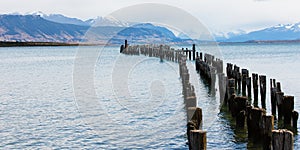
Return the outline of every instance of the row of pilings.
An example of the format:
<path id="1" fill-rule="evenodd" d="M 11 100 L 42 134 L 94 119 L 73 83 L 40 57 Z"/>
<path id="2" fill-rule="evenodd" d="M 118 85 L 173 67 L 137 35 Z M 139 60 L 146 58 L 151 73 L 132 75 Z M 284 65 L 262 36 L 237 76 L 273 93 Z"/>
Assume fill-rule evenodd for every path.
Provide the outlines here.
<path id="1" fill-rule="evenodd" d="M 165 60 L 170 61 L 177 62 L 179 65 L 179 74 L 181 79 L 182 85 L 182 93 L 184 100 L 185 107 L 187 116 L 187 137 L 189 149 L 196 150 L 200 149 L 205 150 L 206 148 L 206 131 L 201 130 L 202 128 L 202 109 L 197 106 L 197 99 L 194 86 L 190 82 L 190 76 L 189 71 L 186 64 L 188 59 L 191 60 L 196 60 L 195 45 L 193 45 L 193 50 L 183 49 L 178 49 L 176 50 L 167 45 L 157 45 L 153 44 L 149 45 L 129 45 L 125 40 L 125 47 L 123 44 L 120 48 L 120 52 L 127 55 L 144 55 L 150 57 L 155 57 L 160 58 L 161 61 Z"/>
<path id="2" fill-rule="evenodd" d="M 274 79 L 270 79 L 270 94 L 272 115 L 266 115 L 266 90 L 267 79 L 265 75 L 260 75 L 253 73 L 251 78 L 247 69 L 241 69 L 240 73 L 240 67 L 227 62 L 226 72 L 227 76 L 223 72 L 223 61 L 219 59 L 215 59 L 213 55 L 205 54 L 204 58 L 200 57 L 196 58 L 196 69 L 199 73 L 202 79 L 208 83 L 212 91 L 215 91 L 216 75 L 218 78 L 220 99 L 224 107 L 226 107 L 231 115 L 235 120 L 236 128 L 242 128 L 247 127 L 248 139 L 255 143 L 260 143 L 264 149 L 268 150 L 271 149 L 293 149 L 293 131 L 296 132 L 297 128 L 298 112 L 294 110 L 294 96 L 284 96 L 284 94 L 281 90 L 281 84 Z M 274 119 L 278 119 L 278 127 L 277 125 L 278 130 L 274 130 Z M 258 105 L 259 93 L 260 91 L 261 109 Z M 253 99 L 254 101 L 252 106 L 252 87 L 253 89 Z M 283 125 L 279 124 L 283 121 Z M 278 111 L 278 118 L 276 116 Z"/>
<path id="3" fill-rule="evenodd" d="M 195 52 L 195 44 L 191 50 L 183 48 L 176 50 L 166 45 L 139 45 L 129 46 L 125 41 L 125 46 L 121 45 L 120 52 L 129 55 L 143 55 L 151 57 L 156 57 L 161 59 L 180 63 L 179 66 L 180 75 L 183 87 L 182 91 L 184 98 L 185 106 L 187 113 L 187 136 L 190 149 L 206 149 L 206 132 L 201 130 L 202 120 L 202 112 L 201 108 L 197 107 L 197 100 L 194 87 L 189 81 L 190 77 L 186 64 L 186 60 L 195 60 L 195 67 L 200 76 L 209 86 L 212 93 L 218 88 L 221 103 L 228 111 L 235 120 L 235 128 L 246 128 L 248 137 L 253 143 L 260 143 L 263 149 L 293 149 L 293 132 L 297 131 L 298 112 L 294 110 L 294 96 L 285 96 L 281 89 L 281 84 L 274 79 L 270 79 L 270 95 L 272 115 L 266 115 L 267 79 L 265 75 L 259 75 L 253 72 L 251 77 L 247 69 L 241 69 L 237 66 L 227 62 L 226 73 L 223 72 L 224 69 L 222 60 L 214 57 L 213 55 Z M 274 119 L 278 121 L 277 130 L 274 127 Z M 258 101 L 260 97 L 261 107 L 258 106 Z M 218 85 L 216 88 L 216 82 Z"/>

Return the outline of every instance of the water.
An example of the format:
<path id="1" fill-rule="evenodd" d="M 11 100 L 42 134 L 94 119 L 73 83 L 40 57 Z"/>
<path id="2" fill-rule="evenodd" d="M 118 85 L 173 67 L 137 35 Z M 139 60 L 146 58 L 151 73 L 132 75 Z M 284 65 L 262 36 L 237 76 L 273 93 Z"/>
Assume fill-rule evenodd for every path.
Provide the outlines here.
<path id="1" fill-rule="evenodd" d="M 95 90 L 95 95 L 89 95 L 90 89 L 86 89 L 84 85 L 73 82 L 75 58 L 78 50 L 88 51 L 101 50 L 97 47 L 12 47 L 10 48 L 0 48 L 0 148 L 5 149 L 15 148 L 20 149 L 77 149 L 81 148 L 90 149 L 187 149 L 186 140 L 186 115 L 183 102 L 181 84 L 178 72 L 178 64 L 140 56 L 129 56 L 119 55 L 119 47 L 108 47 L 101 51 L 93 69 L 93 82 Z M 282 89 L 286 94 L 295 96 L 295 109 L 300 112 L 300 104 L 298 100 L 300 96 L 298 77 L 300 73 L 297 68 L 300 64 L 300 44 L 244 44 L 242 45 L 225 45 L 219 46 L 225 62 L 235 63 L 239 66 L 261 74 L 265 74 L 269 77 L 275 78 L 282 83 Z M 192 62 L 187 64 L 190 69 L 191 81 L 196 87 L 198 104 L 203 110 L 204 120 L 203 129 L 207 131 L 208 149 L 236 149 L 251 148 L 245 140 L 247 136 L 239 133 L 244 131 L 235 130 L 230 117 L 225 113 L 220 113 L 218 96 L 212 95 L 197 74 L 193 72 L 194 67 Z M 295 149 L 299 148 L 300 139 L 296 134 L 295 139 Z M 83 83 L 88 80 L 88 76 L 79 76 Z M 210 47 L 201 47 L 205 51 L 209 51 Z M 83 95 L 77 94 L 79 88 Z M 266 98 L 269 102 L 269 92 Z M 268 103 L 266 108 L 270 108 Z"/>

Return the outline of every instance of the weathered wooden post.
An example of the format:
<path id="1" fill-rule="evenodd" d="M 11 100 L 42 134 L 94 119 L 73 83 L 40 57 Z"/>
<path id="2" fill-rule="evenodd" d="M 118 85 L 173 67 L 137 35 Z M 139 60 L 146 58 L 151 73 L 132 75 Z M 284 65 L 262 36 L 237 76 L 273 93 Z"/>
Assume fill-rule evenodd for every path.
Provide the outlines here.
<path id="1" fill-rule="evenodd" d="M 251 92 L 252 88 L 251 87 L 251 77 L 247 77 L 246 79 L 247 91 L 248 96 L 249 100 L 250 102 L 251 100 L 251 94 L 252 96 Z"/>
<path id="2" fill-rule="evenodd" d="M 202 52 L 200 52 L 200 60 L 203 60 Z"/>
<path id="3" fill-rule="evenodd" d="M 257 107 L 258 107 L 258 74 L 253 73 L 252 76 L 253 80 L 252 78 L 253 83 L 253 87 L 254 97 L 254 106 Z"/>
<path id="4" fill-rule="evenodd" d="M 235 89 L 236 89 L 238 94 L 239 94 L 241 89 L 240 85 L 242 85 L 240 83 L 241 79 L 241 75 L 239 74 L 240 72 L 240 68 L 238 66 L 234 65 L 233 72 L 232 71 L 232 76 L 235 80 Z"/>
<path id="5" fill-rule="evenodd" d="M 196 130 L 201 129 L 202 123 L 202 109 L 198 107 L 188 107 L 188 121 L 192 121 L 195 127 Z"/>
<path id="6" fill-rule="evenodd" d="M 195 56 L 196 48 L 194 43 L 192 48 L 193 54 L 193 60 L 195 60 Z"/>
<path id="7" fill-rule="evenodd" d="M 266 150 L 271 150 L 272 148 L 272 130 L 274 130 L 274 117 L 272 115 L 268 116 L 264 115 L 262 119 L 264 120 L 262 120 L 263 132 L 263 149 Z"/>
<path id="8" fill-rule="evenodd" d="M 124 45 L 121 45 L 120 49 L 120 53 L 122 53 L 124 49 Z"/>
<path id="9" fill-rule="evenodd" d="M 254 140 L 254 142 L 260 141 L 262 134 L 262 125 L 261 127 L 262 117 L 264 115 L 266 115 L 266 111 L 264 109 L 258 108 L 252 108 L 249 113 L 251 113 L 248 116 L 247 121 L 249 121 L 249 123 L 247 123 L 248 127 L 248 136 Z"/>
<path id="10" fill-rule="evenodd" d="M 284 124 L 288 126 L 291 126 L 292 112 L 294 109 L 294 96 L 284 96 L 283 101 L 284 118 Z"/>
<path id="11" fill-rule="evenodd" d="M 278 110 L 278 120 L 282 120 L 283 114 L 284 116 L 283 101 L 284 93 L 282 92 L 276 92 L 276 102 Z"/>
<path id="12" fill-rule="evenodd" d="M 265 75 L 261 75 L 259 76 L 260 86 L 261 100 L 261 102 L 262 108 L 266 109 L 266 76 Z"/>
<path id="13" fill-rule="evenodd" d="M 249 73 L 247 69 L 242 69 L 242 95 L 245 96 L 246 96 L 246 79 L 249 75 Z"/>
<path id="14" fill-rule="evenodd" d="M 272 149 L 275 150 L 293 150 L 293 133 L 291 131 L 284 129 L 280 129 L 278 130 L 273 130 L 272 133 Z"/>
<path id="15" fill-rule="evenodd" d="M 125 40 L 125 49 L 128 48 L 128 42 L 129 41 Z"/>
<path id="16" fill-rule="evenodd" d="M 272 85 L 272 81 L 274 80 L 270 79 L 270 91 L 271 95 L 270 93 L 271 97 L 271 108 L 272 114 L 276 120 L 276 95 L 277 89 L 273 83 Z"/>
<path id="17" fill-rule="evenodd" d="M 206 131 L 198 130 L 191 130 L 189 134 L 190 134 L 190 141 L 191 145 L 190 143 L 191 147 L 188 149 L 193 150 L 206 150 Z"/>
<path id="18" fill-rule="evenodd" d="M 281 92 L 281 86 L 280 82 L 277 82 L 276 85 L 277 91 Z M 274 80 L 274 82 L 275 82 L 275 81 Z"/>
<path id="19" fill-rule="evenodd" d="M 243 128 L 245 124 L 246 111 L 247 105 L 247 97 L 235 97 L 234 100 L 234 105 L 235 105 L 233 109 L 234 109 L 236 115 L 237 113 L 236 118 L 236 126 L 239 127 Z"/>
<path id="20" fill-rule="evenodd" d="M 292 113 L 293 123 L 293 128 L 297 130 L 297 123 L 299 115 L 300 114 L 296 111 L 294 109 Z"/>
<path id="21" fill-rule="evenodd" d="M 228 99 L 229 97 L 228 102 L 228 106 L 230 113 L 231 111 L 232 116 L 233 116 L 235 115 L 234 106 L 235 90 L 235 79 L 229 79 L 228 82 Z"/>

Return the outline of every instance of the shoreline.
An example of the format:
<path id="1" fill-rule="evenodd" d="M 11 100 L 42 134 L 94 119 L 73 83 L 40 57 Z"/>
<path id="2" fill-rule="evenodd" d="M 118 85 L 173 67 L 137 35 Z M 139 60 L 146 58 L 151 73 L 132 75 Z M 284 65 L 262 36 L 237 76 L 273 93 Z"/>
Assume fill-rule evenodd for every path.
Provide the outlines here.
<path id="1" fill-rule="evenodd" d="M 0 47 L 25 47 L 40 46 L 44 47 L 49 46 L 104 46 L 102 45 L 111 46 L 116 46 L 119 44 L 111 44 L 95 43 L 72 43 L 54 42 L 27 42 L 9 41 L 0 41 Z M 296 43 L 300 43 L 300 40 L 285 40 L 267 41 L 258 41 L 252 40 L 254 41 L 236 42 L 216 42 L 221 45 L 241 44 L 281 44 Z"/>
<path id="2" fill-rule="evenodd" d="M 71 43 L 55 42 L 19 42 L 11 41 L 3 42 L 5 41 L 0 41 L 0 47 L 25 47 L 40 46 L 44 47 L 49 46 L 91 46 L 104 45 L 108 45 L 106 44 L 102 44 L 98 43 L 100 44 L 86 43 Z"/>

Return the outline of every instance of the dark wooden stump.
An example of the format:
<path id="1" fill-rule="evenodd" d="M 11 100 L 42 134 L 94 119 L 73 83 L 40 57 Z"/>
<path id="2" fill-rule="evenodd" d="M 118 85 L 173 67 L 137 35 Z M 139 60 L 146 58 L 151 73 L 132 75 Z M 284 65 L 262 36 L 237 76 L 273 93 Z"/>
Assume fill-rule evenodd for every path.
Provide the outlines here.
<path id="1" fill-rule="evenodd" d="M 190 141 L 191 145 L 190 143 L 191 147 L 188 149 L 193 150 L 206 150 L 206 146 L 207 144 L 206 139 L 207 141 L 206 136 L 206 131 L 198 130 L 191 130 L 189 134 L 190 134 Z"/>
<path id="2" fill-rule="evenodd" d="M 282 120 L 283 114 L 284 116 L 283 101 L 284 93 L 282 92 L 276 92 L 276 102 L 278 110 L 278 120 Z"/>
<path id="3" fill-rule="evenodd" d="M 266 109 L 266 76 L 262 75 L 259 76 L 260 86 L 261 100 L 261 102 L 262 108 Z"/>
<path id="4" fill-rule="evenodd" d="M 272 149 L 275 150 L 293 150 L 293 133 L 291 131 L 284 129 L 280 129 L 278 130 L 273 130 L 272 133 Z"/>
<path id="5" fill-rule="evenodd" d="M 253 85 L 254 99 L 254 106 L 257 107 L 258 107 L 258 74 L 253 73 L 252 76 Z"/>
<path id="6" fill-rule="evenodd" d="M 294 96 L 284 96 L 283 101 L 284 118 L 284 124 L 288 126 L 291 126 L 292 112 L 294 109 Z"/>
<path id="7" fill-rule="evenodd" d="M 293 123 L 293 127 L 296 131 L 297 129 L 297 123 L 299 115 L 300 114 L 296 111 L 294 109 L 292 113 Z"/>

